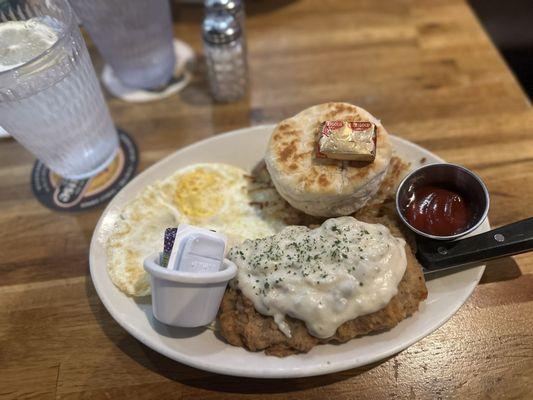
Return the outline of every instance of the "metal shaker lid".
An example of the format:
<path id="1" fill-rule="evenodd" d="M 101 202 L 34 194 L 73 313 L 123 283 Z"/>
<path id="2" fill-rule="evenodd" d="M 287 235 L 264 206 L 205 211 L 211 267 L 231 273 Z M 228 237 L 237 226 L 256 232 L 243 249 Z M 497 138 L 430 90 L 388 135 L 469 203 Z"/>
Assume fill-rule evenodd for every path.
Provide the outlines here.
<path id="1" fill-rule="evenodd" d="M 241 33 L 241 28 L 237 19 L 232 15 L 226 12 L 222 13 L 211 13 L 207 14 L 203 22 L 202 28 L 204 40 L 210 43 L 217 44 L 223 44 L 228 43 L 240 37 Z"/>
<path id="2" fill-rule="evenodd" d="M 204 5 L 207 12 L 218 12 L 225 11 L 235 15 L 241 11 L 243 7 L 243 4 L 241 0 L 205 0 Z"/>

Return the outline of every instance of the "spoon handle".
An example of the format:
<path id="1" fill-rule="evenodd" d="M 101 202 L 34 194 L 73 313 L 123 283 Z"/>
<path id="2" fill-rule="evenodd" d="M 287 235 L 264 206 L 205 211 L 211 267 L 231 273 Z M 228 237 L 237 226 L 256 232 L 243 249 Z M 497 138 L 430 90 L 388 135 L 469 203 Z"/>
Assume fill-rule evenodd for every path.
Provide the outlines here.
<path id="1" fill-rule="evenodd" d="M 435 240 L 419 239 L 417 243 L 417 257 L 424 268 L 426 274 L 471 264 L 479 263 L 483 261 L 526 252 L 533 250 L 533 217 L 532 217 L 474 236 L 460 240 L 447 242 Z"/>

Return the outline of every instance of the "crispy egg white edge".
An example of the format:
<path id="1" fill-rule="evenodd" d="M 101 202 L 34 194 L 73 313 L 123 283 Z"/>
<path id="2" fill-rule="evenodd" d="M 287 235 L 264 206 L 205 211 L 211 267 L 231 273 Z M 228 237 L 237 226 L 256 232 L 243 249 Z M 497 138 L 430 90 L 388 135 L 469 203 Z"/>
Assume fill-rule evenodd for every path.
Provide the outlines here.
<path id="1" fill-rule="evenodd" d="M 136 255 L 137 261 L 128 260 L 128 253 L 132 251 L 138 253 L 144 251 L 137 246 L 132 246 L 129 242 L 145 225 L 136 220 L 140 218 L 145 221 L 147 213 L 156 219 L 162 215 L 172 215 L 173 219 L 172 223 L 160 228 L 161 232 L 168 226 L 191 222 L 172 202 L 173 191 L 166 189 L 168 185 L 173 188 L 181 176 L 202 168 L 213 171 L 225 179 L 234 182 L 232 186 L 240 188 L 248 183 L 245 176 L 249 173 L 235 166 L 219 163 L 199 163 L 182 168 L 170 176 L 145 187 L 131 202 L 126 205 L 120 213 L 109 237 L 107 243 L 107 270 L 112 281 L 121 291 L 133 296 L 144 296 L 150 293 L 149 278 L 143 267 L 144 257 L 153 252 L 157 251 L 157 247 L 146 252 L 149 254 Z M 251 199 L 250 194 L 242 192 L 236 196 L 246 207 L 236 207 L 243 213 L 236 213 L 235 217 L 242 224 L 241 217 L 245 216 L 245 229 L 236 228 L 235 224 L 223 225 L 214 224 L 217 229 L 229 237 L 229 247 L 246 239 L 272 234 L 286 226 L 280 219 L 272 218 L 268 222 L 249 204 Z M 228 212 L 235 212 L 234 202 L 228 206 L 226 201 L 223 208 L 219 211 L 223 216 Z M 146 238 L 151 243 L 156 241 L 155 234 L 162 243 L 163 233 L 145 233 L 153 238 Z M 254 220 L 263 222 L 262 232 L 255 230 Z"/>

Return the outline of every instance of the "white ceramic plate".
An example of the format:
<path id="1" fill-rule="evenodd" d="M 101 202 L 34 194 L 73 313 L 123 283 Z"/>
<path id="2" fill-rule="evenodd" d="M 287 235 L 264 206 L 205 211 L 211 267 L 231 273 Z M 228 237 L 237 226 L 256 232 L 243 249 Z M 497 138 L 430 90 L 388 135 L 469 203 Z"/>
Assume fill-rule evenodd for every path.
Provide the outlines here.
<path id="1" fill-rule="evenodd" d="M 312 349 L 309 353 L 281 358 L 266 356 L 262 352 L 254 353 L 225 343 L 210 330 L 197 329 L 193 330 L 167 327 L 153 319 L 149 297 L 136 300 L 125 295 L 116 288 L 109 278 L 106 269 L 105 243 L 111 229 L 122 208 L 139 192 L 150 183 L 168 176 L 182 167 L 198 162 L 222 162 L 250 170 L 262 159 L 273 125 L 242 129 L 201 141 L 178 151 L 148 169 L 131 181 L 110 203 L 102 215 L 94 231 L 90 251 L 90 271 L 98 295 L 109 312 L 122 327 L 147 346 L 172 359 L 200 369 L 230 375 L 266 378 L 286 378 L 319 375 L 349 369 L 374 362 L 399 352 L 434 331 L 447 321 L 468 298 L 478 282 L 484 270 L 481 266 L 429 281 L 427 285 L 430 294 L 419 311 L 388 332 L 359 338 L 340 345 L 320 345 Z M 426 158 L 426 163 L 443 162 L 439 157 L 416 145 L 397 137 L 392 137 L 395 152 L 414 166 L 420 165 L 421 158 Z M 476 233 L 488 230 L 490 226 L 486 220 Z"/>

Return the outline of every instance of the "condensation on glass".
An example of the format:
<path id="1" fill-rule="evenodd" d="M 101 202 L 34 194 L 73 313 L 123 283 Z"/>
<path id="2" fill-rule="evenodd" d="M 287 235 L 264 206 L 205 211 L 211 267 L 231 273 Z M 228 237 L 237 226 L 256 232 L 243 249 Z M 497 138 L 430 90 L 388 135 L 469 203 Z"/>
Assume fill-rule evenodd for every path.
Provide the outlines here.
<path id="1" fill-rule="evenodd" d="M 69 0 L 84 27 L 88 32 L 104 59 L 111 67 L 114 73 L 124 84 L 133 88 L 155 89 L 167 84 L 173 76 L 176 61 L 173 44 L 172 19 L 169 0 Z"/>
<path id="2" fill-rule="evenodd" d="M 118 137 L 98 82 L 86 47 L 73 14 L 66 0 L 28 0 L 16 3 L 15 7 L 5 3 L 0 10 L 0 26 L 10 29 L 0 29 L 0 41 L 6 41 L 13 46 L 1 46 L 24 52 L 28 49 L 18 49 L 23 42 L 20 35 L 30 35 L 28 39 L 34 47 L 28 54 L 11 53 L 11 65 L 6 65 L 0 73 L 0 121 L 3 128 L 25 147 L 55 172 L 65 177 L 76 179 L 90 176 L 105 167 L 113 158 L 118 148 Z M 43 30 L 53 42 L 43 44 L 38 40 Z M 10 59 L 9 54 L 1 54 L 0 63 Z M 19 56 L 20 66 L 15 63 Z"/>

